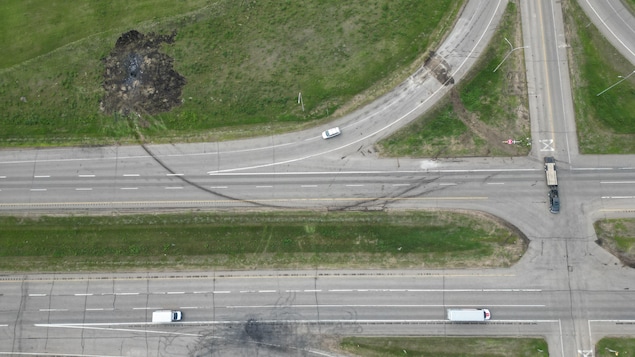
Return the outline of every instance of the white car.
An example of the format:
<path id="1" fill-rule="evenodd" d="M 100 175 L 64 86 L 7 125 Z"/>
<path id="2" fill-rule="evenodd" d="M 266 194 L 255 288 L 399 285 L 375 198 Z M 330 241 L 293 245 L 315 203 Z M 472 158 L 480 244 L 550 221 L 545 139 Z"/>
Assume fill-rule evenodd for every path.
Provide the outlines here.
<path id="1" fill-rule="evenodd" d="M 334 127 L 323 132 L 322 135 L 323 139 L 328 139 L 337 136 L 341 134 L 341 131 L 339 127 Z"/>

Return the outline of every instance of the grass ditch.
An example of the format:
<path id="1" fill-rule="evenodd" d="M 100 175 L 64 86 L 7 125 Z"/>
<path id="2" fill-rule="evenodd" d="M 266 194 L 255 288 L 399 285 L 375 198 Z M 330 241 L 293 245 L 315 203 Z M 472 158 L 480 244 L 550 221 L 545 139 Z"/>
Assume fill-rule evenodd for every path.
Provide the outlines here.
<path id="1" fill-rule="evenodd" d="M 514 51 L 497 70 L 497 68 L 511 49 L 505 38 L 516 47 L 522 44 L 519 7 L 517 1 L 512 1 L 507 4 L 506 12 L 496 33 L 477 64 L 460 84 L 433 110 L 388 138 L 381 141 L 377 145 L 383 155 L 419 157 L 494 156 L 526 155 L 530 149 L 526 144 L 516 145 L 507 145 L 502 142 L 511 139 L 522 140 L 525 144 L 530 134 L 526 82 L 522 49 Z"/>
<path id="2" fill-rule="evenodd" d="M 599 357 L 631 356 L 635 355 L 635 339 L 631 338 L 621 337 L 605 337 L 600 340 L 596 345 L 595 352 L 594 356 Z"/>
<path id="3" fill-rule="evenodd" d="M 244 1 L 219 0 L 213 3 L 201 0 L 187 0 L 176 3 L 164 0 L 144 0 L 131 3 L 120 0 L 105 5 L 91 2 L 81 5 L 60 5 L 56 2 L 37 0 L 37 6 L 18 0 L 7 0 L 0 3 L 3 43 L 10 44 L 0 56 L 0 107 L 4 110 L 0 120 L 0 145 L 7 146 L 104 144 L 133 142 L 136 138 L 125 118 L 103 115 L 99 110 L 104 69 L 101 61 L 113 47 L 119 35 L 131 29 L 167 34 L 177 29 L 176 43 L 162 47 L 174 59 L 175 69 L 188 80 L 182 95 L 182 105 L 170 112 L 152 116 L 141 113 L 148 127 L 141 127 L 143 136 L 150 141 L 172 140 L 177 141 L 221 139 L 264 134 L 300 128 L 314 121 L 325 120 L 353 99 L 358 104 L 380 95 L 396 77 L 405 78 L 412 64 L 422 60 L 427 49 L 436 45 L 451 26 L 464 1 L 441 0 L 433 2 L 407 1 L 396 4 L 389 0 L 361 1 L 280 2 L 276 0 Z M 298 92 L 302 92 L 305 110 L 297 103 Z M 353 97 L 370 88 L 377 90 L 365 92 L 366 98 Z M 30 24 L 38 22 L 38 31 L 31 31 Z"/>
<path id="4" fill-rule="evenodd" d="M 328 268 L 346 267 L 383 268 L 494 267 L 509 266 L 518 260 L 526 248 L 526 240 L 514 229 L 484 214 L 472 213 L 423 211 L 419 212 L 369 213 L 344 212 L 336 213 L 296 212 L 266 213 L 197 213 L 166 215 L 155 215 L 56 217 L 0 217 L 0 229 L 3 248 L 0 252 L 0 271 L 83 271 L 153 269 L 205 269 Z"/>
<path id="5" fill-rule="evenodd" d="M 459 356 L 486 357 L 519 357 L 548 356 L 548 347 L 546 341 L 540 338 L 494 338 L 430 337 L 348 337 L 341 340 L 340 349 L 358 356 L 373 357 L 405 356 L 432 357 L 455 357 Z"/>
<path id="6" fill-rule="evenodd" d="M 635 218 L 624 218 L 622 219 L 608 219 L 596 221 L 594 225 L 598 240 L 595 242 L 610 252 L 626 265 L 635 268 Z"/>
<path id="7" fill-rule="evenodd" d="M 575 1 L 568 0 L 563 2 L 568 50 L 577 125 L 577 130 L 580 152 L 584 154 L 631 154 L 635 152 L 635 80 L 635 74 L 622 82 L 620 77 L 626 77 L 635 69 L 603 36 L 591 22 Z M 605 90 L 620 81 L 620 83 L 607 91 Z"/>

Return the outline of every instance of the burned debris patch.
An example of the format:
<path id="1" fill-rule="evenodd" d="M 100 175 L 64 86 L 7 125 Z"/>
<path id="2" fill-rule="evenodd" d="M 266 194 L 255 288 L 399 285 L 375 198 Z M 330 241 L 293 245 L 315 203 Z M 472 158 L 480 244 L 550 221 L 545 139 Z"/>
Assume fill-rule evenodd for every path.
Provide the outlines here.
<path id="1" fill-rule="evenodd" d="M 119 113 L 124 115 L 133 114 L 143 115 L 148 114 L 154 114 L 168 111 L 181 103 L 180 95 L 187 80 L 173 69 L 173 59 L 160 51 L 160 46 L 164 43 L 170 44 L 174 42 L 176 31 L 169 35 L 143 34 L 135 30 L 131 30 L 119 37 L 114 48 L 107 57 L 103 59 L 104 67 L 104 79 L 103 86 L 105 94 L 100 104 L 100 109 L 107 114 Z"/>

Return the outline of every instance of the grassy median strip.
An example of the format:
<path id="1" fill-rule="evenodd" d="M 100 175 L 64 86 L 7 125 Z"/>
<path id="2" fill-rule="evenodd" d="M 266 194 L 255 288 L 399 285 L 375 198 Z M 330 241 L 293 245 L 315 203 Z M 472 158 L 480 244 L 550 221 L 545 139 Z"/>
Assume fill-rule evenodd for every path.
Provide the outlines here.
<path id="1" fill-rule="evenodd" d="M 574 98 L 580 152 L 586 154 L 620 154 L 635 153 L 635 75 L 630 75 L 635 69 L 603 36 L 591 22 L 579 6 L 576 1 L 570 0 L 563 2 L 569 53 L 570 68 Z"/>
<path id="2" fill-rule="evenodd" d="M 520 24 L 520 14 L 516 2 L 509 2 L 501 23 L 481 59 L 460 84 L 453 88 L 450 94 L 433 110 L 378 144 L 383 156 L 435 157 L 477 156 L 509 156 L 526 155 L 529 150 L 526 139 L 530 136 L 526 83 L 522 50 L 516 50 L 505 59 L 511 49 L 509 43 L 516 47 L 522 46 L 522 36 Z M 515 145 L 504 144 L 509 138 L 521 142 Z"/>
<path id="3" fill-rule="evenodd" d="M 141 112 L 144 121 L 139 124 L 147 140 L 205 140 L 250 135 L 260 135 L 302 127 L 312 121 L 328 117 L 356 96 L 352 108 L 393 87 L 394 81 L 409 76 L 409 67 L 421 60 L 428 47 L 434 47 L 451 27 L 464 1 L 449 0 L 427 1 L 410 0 L 397 3 L 389 0 L 319 1 L 302 2 L 271 0 L 246 1 L 156 0 L 83 2 L 3 0 L 0 4 L 0 26 L 3 51 L 0 55 L 0 145 L 50 145 L 87 144 L 134 141 L 133 129 L 122 116 L 101 114 L 100 102 L 103 96 L 104 68 L 102 59 L 107 56 L 121 34 L 132 29 L 145 33 L 177 34 L 174 44 L 163 46 L 162 51 L 173 58 L 175 68 L 187 81 L 181 97 L 182 104 L 168 113 L 153 115 Z M 373 92 L 357 97 L 359 93 L 372 87 Z M 304 105 L 297 102 L 301 91 Z"/>
<path id="4" fill-rule="evenodd" d="M 333 212 L 230 213 L 208 213 L 165 215 L 136 215 L 112 217 L 99 216 L 18 218 L 14 217 L 0 217 L 0 235 L 2 244 L 0 269 L 6 271 L 34 270 L 38 271 L 143 269 L 152 268 L 222 268 L 226 269 L 340 267 L 431 267 L 508 266 L 518 260 L 524 251 L 525 243 L 514 230 L 484 214 L 421 212 L 378 213 Z"/>
<path id="5" fill-rule="evenodd" d="M 635 355 L 635 338 L 617 337 L 605 337 L 600 340 L 596 345 L 595 355 L 593 356 L 600 357 L 630 356 Z"/>
<path id="6" fill-rule="evenodd" d="M 537 338 L 491 338 L 427 337 L 423 338 L 417 337 L 349 337 L 343 339 L 340 346 L 346 351 L 359 356 L 370 357 L 409 356 L 428 357 L 456 357 L 460 356 L 483 357 L 517 357 L 548 356 L 547 342 L 543 339 Z"/>

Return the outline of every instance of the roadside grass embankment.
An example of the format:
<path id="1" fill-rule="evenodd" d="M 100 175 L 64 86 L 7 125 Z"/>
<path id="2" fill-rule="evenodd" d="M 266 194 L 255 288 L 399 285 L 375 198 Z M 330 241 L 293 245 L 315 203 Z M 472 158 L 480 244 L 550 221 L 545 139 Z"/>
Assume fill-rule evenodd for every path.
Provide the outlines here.
<path id="1" fill-rule="evenodd" d="M 605 337 L 600 340 L 596 345 L 595 352 L 594 356 L 599 357 L 631 356 L 635 355 L 635 338 L 617 337 Z"/>
<path id="2" fill-rule="evenodd" d="M 484 337 L 474 338 L 446 337 L 348 337 L 341 340 L 340 348 L 355 355 L 367 357 L 411 356 L 426 357 L 454 357 L 458 356 L 483 357 L 544 357 L 549 356 L 547 344 L 544 339 L 536 338 L 488 338 Z"/>
<path id="3" fill-rule="evenodd" d="M 596 221 L 594 225 L 598 240 L 596 242 L 601 246 L 619 259 L 626 265 L 635 268 L 635 218 L 624 218 L 622 219 L 607 219 Z"/>
<path id="4" fill-rule="evenodd" d="M 449 29 L 465 0 L 407 1 L 396 4 L 388 0 L 371 1 L 347 1 L 282 2 L 277 0 L 241 1 L 220 0 L 214 3 L 192 0 L 177 3 L 165 0 L 144 0 L 129 4 L 122 1 L 59 5 L 58 1 L 39 1 L 36 8 L 19 0 L 7 0 L 0 4 L 3 21 L 3 38 L 5 43 L 34 44 L 34 48 L 17 54 L 21 48 L 7 47 L 0 55 L 0 103 L 3 113 L 0 117 L 0 146 L 105 144 L 134 142 L 137 125 L 148 142 L 219 140 L 244 136 L 265 135 L 302 128 L 333 116 L 334 111 L 343 108 L 351 109 L 382 94 L 411 73 L 412 67 L 423 61 L 427 48 L 434 48 Z M 130 30 L 168 34 L 177 31 L 174 45 L 163 45 L 163 50 L 174 59 L 174 67 L 187 81 L 182 94 L 182 104 L 170 112 L 154 115 L 139 113 L 144 119 L 132 126 L 129 121 L 134 119 L 102 114 L 99 108 L 103 96 L 104 66 L 101 60 L 107 56 L 120 35 Z M 38 30 L 26 30 L 25 25 L 35 23 L 38 19 Z M 296 100 L 301 91 L 305 110 Z"/>
<path id="5" fill-rule="evenodd" d="M 0 271 L 106 271 L 146 269 L 203 269 L 332 268 L 403 268 L 506 267 L 516 262 L 524 252 L 527 243 L 517 232 L 484 214 L 424 211 L 420 212 L 374 213 L 335 212 L 231 213 L 199 213 L 195 214 L 61 217 L 0 217 L 0 227 L 3 248 L 0 252 Z"/>
<path id="6" fill-rule="evenodd" d="M 96 34 L 118 28 L 123 28 L 150 20 L 158 21 L 176 14 L 189 12 L 203 7 L 210 2 L 206 0 L 182 0 L 177 2 L 161 0 L 144 0 L 138 1 L 118 0 L 77 2 L 42 0 L 3 0 L 0 6 L 0 48 L 4 49 L 0 55 L 0 69 L 5 69 L 49 53 L 74 42 L 91 37 Z"/>
<path id="7" fill-rule="evenodd" d="M 522 34 L 520 24 L 520 15 L 517 2 L 508 2 L 506 11 L 497 31 L 479 61 L 462 82 L 433 110 L 388 138 L 377 144 L 384 156 L 432 157 L 485 156 L 509 156 L 526 155 L 529 150 L 526 139 L 530 136 L 529 120 L 523 50 L 515 50 L 503 61 L 511 49 L 508 40 L 515 47 L 522 47 Z M 515 145 L 507 145 L 502 142 L 509 139 L 514 139 L 523 142 Z"/>
<path id="8" fill-rule="evenodd" d="M 580 152 L 584 154 L 630 154 L 635 153 L 635 94 L 635 74 L 624 80 L 635 68 L 610 44 L 590 21 L 575 1 L 568 0 L 563 2 L 570 68 L 575 107 L 575 111 Z"/>

